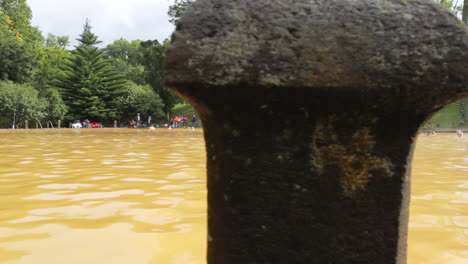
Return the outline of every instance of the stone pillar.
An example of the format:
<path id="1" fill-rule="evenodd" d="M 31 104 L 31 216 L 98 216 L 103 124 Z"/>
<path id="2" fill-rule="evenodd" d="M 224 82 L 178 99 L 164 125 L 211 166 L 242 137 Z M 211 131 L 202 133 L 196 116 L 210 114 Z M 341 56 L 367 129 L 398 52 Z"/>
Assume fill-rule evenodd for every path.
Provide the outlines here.
<path id="1" fill-rule="evenodd" d="M 398 1 L 379 1 L 330 0 L 324 1 L 288 0 L 241 0 L 237 1 L 197 0 L 181 19 L 168 51 L 165 74 L 166 84 L 194 106 L 203 121 L 208 163 L 208 264 L 265 263 L 376 263 L 383 264 L 406 263 L 406 250 L 410 173 L 412 149 L 418 128 L 431 114 L 458 98 L 468 95 L 468 28 L 442 8 L 426 0 Z"/>
<path id="2" fill-rule="evenodd" d="M 57 128 L 59 128 L 60 130 L 61 126 L 61 122 L 59 119 L 57 123 Z"/>
<path id="3" fill-rule="evenodd" d="M 113 127 L 116 128 L 117 128 L 117 122 L 118 121 L 114 120 Z"/>
<path id="4" fill-rule="evenodd" d="M 26 120 L 24 121 L 25 125 L 25 129 L 29 129 L 28 124 L 28 120 Z"/>

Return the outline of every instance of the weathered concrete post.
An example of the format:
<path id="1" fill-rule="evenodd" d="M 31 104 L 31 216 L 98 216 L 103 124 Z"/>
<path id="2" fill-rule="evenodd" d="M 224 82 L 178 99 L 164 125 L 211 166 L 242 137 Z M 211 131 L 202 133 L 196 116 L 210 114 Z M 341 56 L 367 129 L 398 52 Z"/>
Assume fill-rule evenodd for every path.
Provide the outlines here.
<path id="1" fill-rule="evenodd" d="M 29 129 L 28 124 L 28 120 L 26 120 L 24 121 L 25 125 L 25 129 Z"/>
<path id="2" fill-rule="evenodd" d="M 333 0 L 321 1 L 299 0 L 241 0 L 237 1 L 197 0 L 182 18 L 173 38 L 166 63 L 166 83 L 195 106 L 203 121 L 208 161 L 208 260 L 209 264 L 268 263 L 376 263 L 383 264 L 406 263 L 406 237 L 408 216 L 409 178 L 413 142 L 419 126 L 433 113 L 448 103 L 468 94 L 468 30 L 461 22 L 440 7 L 427 0 L 402 1 L 398 0 Z"/>
<path id="3" fill-rule="evenodd" d="M 59 128 L 60 130 L 61 126 L 61 120 L 58 120 L 57 124 L 57 128 Z"/>

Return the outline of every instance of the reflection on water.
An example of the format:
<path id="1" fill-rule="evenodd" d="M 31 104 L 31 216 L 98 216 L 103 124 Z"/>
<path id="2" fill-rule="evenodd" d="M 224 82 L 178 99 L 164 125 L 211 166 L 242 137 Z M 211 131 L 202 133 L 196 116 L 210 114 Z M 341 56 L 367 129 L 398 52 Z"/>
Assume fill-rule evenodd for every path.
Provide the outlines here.
<path id="1" fill-rule="evenodd" d="M 468 264 L 468 138 L 458 138 L 453 134 L 439 134 L 435 136 L 419 136 L 413 159 L 412 178 L 412 196 L 410 210 L 410 217 L 408 247 L 408 264 Z"/>
<path id="2" fill-rule="evenodd" d="M 0 131 L 0 236 L 0 263 L 90 263 L 132 263 L 136 264 L 151 263 L 204 263 L 206 224 L 205 150 L 201 131 L 134 130 L 130 129 L 85 129 L 81 130 L 27 131 Z"/>
<path id="3" fill-rule="evenodd" d="M 0 131 L 0 263 L 19 263 L 50 264 L 75 263 L 144 264 L 151 263 L 174 264 L 205 264 L 206 228 L 205 150 L 201 131 L 181 130 L 84 129 L 80 130 L 17 131 L 7 130 Z M 408 264 L 455 264 L 468 263 L 468 138 L 457 138 L 453 135 L 419 136 L 413 163 Z"/>

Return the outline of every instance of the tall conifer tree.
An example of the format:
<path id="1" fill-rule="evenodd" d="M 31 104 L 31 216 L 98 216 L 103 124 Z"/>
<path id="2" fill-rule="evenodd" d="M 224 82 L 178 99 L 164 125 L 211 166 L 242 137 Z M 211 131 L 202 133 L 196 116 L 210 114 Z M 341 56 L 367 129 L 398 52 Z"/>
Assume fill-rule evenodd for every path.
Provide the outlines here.
<path id="1" fill-rule="evenodd" d="M 125 83 L 126 81 L 122 75 L 113 70 L 112 64 L 110 60 L 106 59 L 104 53 L 96 45 L 101 43 L 96 35 L 91 32 L 91 27 L 86 20 L 83 32 L 78 39 L 79 43 L 72 52 L 72 56 L 66 64 L 63 75 L 53 84 L 60 89 L 64 100 L 68 107 L 69 111 L 66 118 L 69 120 L 76 119 L 88 119 L 102 122 L 111 121 L 116 119 L 118 106 L 115 99 L 120 95 L 125 94 Z"/>

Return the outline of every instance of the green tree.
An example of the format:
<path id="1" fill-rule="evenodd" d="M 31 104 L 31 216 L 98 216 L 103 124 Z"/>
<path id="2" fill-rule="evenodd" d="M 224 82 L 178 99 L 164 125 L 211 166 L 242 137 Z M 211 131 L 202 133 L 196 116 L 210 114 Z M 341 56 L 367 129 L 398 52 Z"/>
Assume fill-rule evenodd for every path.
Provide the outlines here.
<path id="1" fill-rule="evenodd" d="M 65 64 L 71 57 L 71 53 L 58 46 L 51 47 L 47 46 L 37 47 L 35 54 L 36 65 L 33 71 L 33 83 L 35 88 L 41 92 L 50 88 L 50 81 L 59 78 L 65 74 L 62 69 L 64 68 Z"/>
<path id="2" fill-rule="evenodd" d="M 156 40 L 153 41 L 149 40 L 141 43 L 143 51 L 143 55 L 142 64 L 145 68 L 145 79 L 148 84 L 152 87 L 157 94 L 159 94 L 164 103 L 164 107 L 163 109 L 166 114 L 170 113 L 169 112 L 175 104 L 181 102 L 181 99 L 170 90 L 164 86 L 163 69 L 164 60 L 166 55 L 167 47 L 170 41 L 166 40 L 162 45 Z"/>
<path id="3" fill-rule="evenodd" d="M 62 48 L 62 49 L 66 49 L 70 44 L 70 41 L 68 36 L 57 36 L 57 42 L 58 46 Z"/>
<path id="4" fill-rule="evenodd" d="M 33 50 L 29 48 L 18 40 L 12 35 L 5 31 L 0 28 L 0 80 L 10 80 L 23 83 L 29 81 L 31 76 L 34 65 L 34 59 Z"/>
<path id="5" fill-rule="evenodd" d="M 108 58 L 113 59 L 113 65 L 115 70 L 124 75 L 133 82 L 141 85 L 145 85 L 144 72 L 144 68 L 141 64 L 142 58 L 143 57 L 141 45 L 141 40 L 135 40 L 130 42 L 124 39 L 120 39 L 115 41 L 111 44 L 107 45 L 104 51 Z"/>
<path id="6" fill-rule="evenodd" d="M 65 49 L 70 45 L 70 41 L 68 36 L 57 36 L 53 34 L 49 33 L 45 41 L 44 46 L 49 47 L 59 47 L 63 49 Z"/>
<path id="7" fill-rule="evenodd" d="M 153 121 L 163 120 L 165 115 L 163 111 L 163 107 L 164 105 L 159 95 L 153 91 L 151 87 L 147 85 L 138 85 L 134 83 L 128 82 L 126 88 L 126 93 L 117 99 L 121 107 L 120 109 L 121 121 L 125 121 L 132 120 L 137 113 L 141 114 L 142 118 L 146 118 L 151 115 Z"/>
<path id="8" fill-rule="evenodd" d="M 25 0 L 0 0 L 0 80 L 11 80 L 17 82 L 26 82 L 30 80 L 32 70 L 34 66 L 34 50 L 42 41 L 42 37 L 38 29 L 30 25 L 31 11 Z"/>
<path id="9" fill-rule="evenodd" d="M 117 118 L 118 109 L 118 105 L 115 99 L 125 92 L 124 86 L 126 81 L 121 74 L 117 73 L 112 67 L 112 62 L 105 58 L 104 53 L 95 46 L 100 43 L 97 36 L 91 32 L 91 27 L 86 20 L 83 32 L 78 40 L 79 44 L 73 51 L 64 68 L 64 75 L 58 78 L 53 83 L 60 91 L 69 111 L 66 117 L 67 120 L 82 119 L 86 118 L 102 122 L 111 121 Z"/>
<path id="10" fill-rule="evenodd" d="M 65 115 L 68 109 L 63 100 L 60 94 L 57 89 L 52 88 L 48 88 L 40 94 L 42 99 L 44 100 L 44 112 L 43 119 L 46 121 L 52 120 L 50 121 L 64 120 Z"/>
<path id="11" fill-rule="evenodd" d="M 115 41 L 111 44 L 107 45 L 105 49 L 104 48 L 104 53 L 110 58 L 118 60 L 127 62 L 127 64 L 135 66 L 140 64 L 143 55 L 141 49 L 141 40 L 129 41 L 121 38 L 121 39 Z"/>
<path id="12" fill-rule="evenodd" d="M 169 8 L 168 14 L 170 18 L 170 20 L 169 21 L 175 25 L 177 25 L 180 18 L 183 13 L 195 0 L 175 0 L 173 6 L 172 4 Z"/>
<path id="13" fill-rule="evenodd" d="M 45 121 L 52 120 L 52 121 L 63 120 L 64 116 L 67 111 L 67 108 L 61 97 L 58 89 L 50 85 L 50 80 L 57 79 L 65 75 L 62 69 L 65 65 L 65 63 L 71 56 L 69 51 L 65 50 L 65 46 L 61 44 L 59 40 L 62 37 L 56 37 L 55 35 L 49 34 L 43 46 L 36 48 L 35 57 L 36 65 L 33 71 L 33 79 L 32 84 L 39 92 L 39 96 L 45 100 L 45 113 L 44 117 Z"/>
<path id="14" fill-rule="evenodd" d="M 32 12 L 26 1 L 27 0 L 0 0 L 0 12 L 2 12 L 7 19 L 7 22 L 10 27 L 10 29 L 17 39 L 22 41 L 33 46 L 38 46 L 42 43 L 43 39 L 42 35 L 37 27 L 32 27 L 30 23 L 32 16 Z"/>
<path id="15" fill-rule="evenodd" d="M 45 41 L 44 45 L 47 47 L 57 47 L 58 45 L 57 38 L 58 37 L 53 34 L 49 33 L 46 38 Z"/>
<path id="16" fill-rule="evenodd" d="M 19 84 L 8 81 L 0 81 L 0 113 L 3 115 L 10 116 L 14 128 L 19 120 L 30 120 L 32 119 L 37 120 L 44 119 L 46 102 L 38 96 L 38 91 L 29 85 L 25 84 Z"/>
<path id="17" fill-rule="evenodd" d="M 127 79 L 135 83 L 140 85 L 144 85 L 146 84 L 145 77 L 145 70 L 144 66 L 140 64 L 136 65 L 130 65 L 123 61 L 116 60 L 113 65 L 116 70 L 126 76 Z"/>

